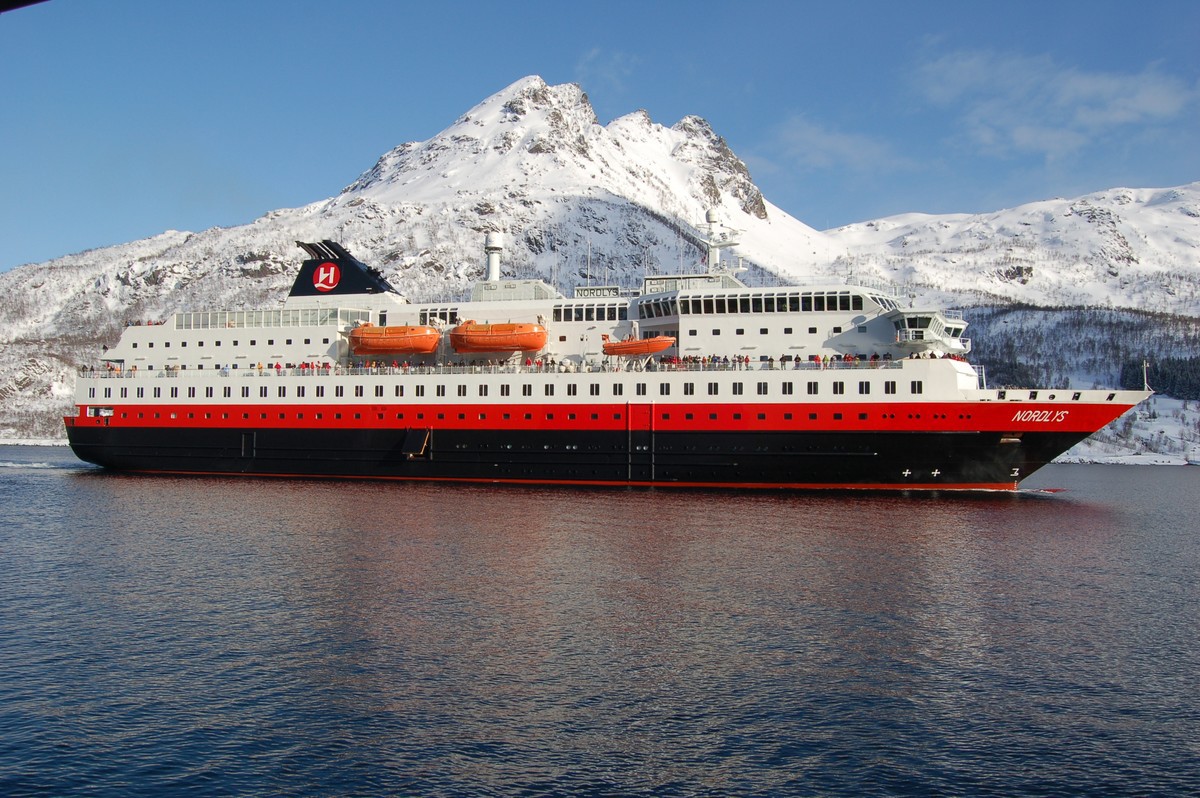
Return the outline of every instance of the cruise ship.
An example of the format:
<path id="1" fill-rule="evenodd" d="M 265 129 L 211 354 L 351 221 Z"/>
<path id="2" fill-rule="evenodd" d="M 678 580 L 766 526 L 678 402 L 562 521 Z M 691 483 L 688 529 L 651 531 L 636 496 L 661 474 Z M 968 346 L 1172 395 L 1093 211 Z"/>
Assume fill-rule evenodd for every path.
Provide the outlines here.
<path id="1" fill-rule="evenodd" d="M 639 291 L 612 286 L 579 286 L 569 298 L 543 281 L 501 278 L 502 236 L 485 237 L 486 276 L 462 302 L 411 303 L 376 270 L 333 241 L 297 244 L 308 254 L 281 308 L 182 311 L 158 323 L 131 323 L 114 346 L 78 376 L 73 414 L 64 419 L 70 445 L 79 458 L 113 470 L 132 472 L 568 485 L 747 489 L 1010 490 L 1042 466 L 1148 397 L 1150 390 L 990 387 L 970 356 L 967 323 L 958 312 L 912 305 L 894 290 L 847 284 L 751 287 L 720 256 L 730 240 L 709 216 L 707 268 L 697 273 L 644 277 Z"/>

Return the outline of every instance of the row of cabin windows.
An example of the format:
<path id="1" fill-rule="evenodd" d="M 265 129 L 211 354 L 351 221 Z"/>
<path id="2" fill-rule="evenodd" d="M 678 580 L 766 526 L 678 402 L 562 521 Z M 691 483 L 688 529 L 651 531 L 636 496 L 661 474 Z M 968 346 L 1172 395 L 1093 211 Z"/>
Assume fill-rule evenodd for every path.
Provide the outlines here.
<path id="1" fill-rule="evenodd" d="M 858 395 L 871 395 L 872 381 L 860 380 L 857 384 Z M 846 381 L 832 381 L 831 386 L 833 395 L 846 395 Z M 807 380 L 806 391 L 809 396 L 820 395 L 820 382 Z M 910 395 L 923 394 L 923 381 L 912 380 L 909 387 Z M 897 381 L 883 381 L 884 395 L 896 395 Z M 759 381 L 755 386 L 757 396 L 769 395 L 769 382 Z M 795 383 L 788 381 L 781 384 L 782 395 L 794 395 Z M 648 396 L 648 383 L 635 383 L 635 395 Z M 710 397 L 719 395 L 719 382 L 708 382 L 707 393 Z M 663 382 L 659 384 L 658 395 L 666 396 L 671 394 L 671 383 Z M 744 395 L 744 382 L 734 382 L 731 387 L 734 396 Z M 683 395 L 688 396 L 695 395 L 695 383 L 683 383 Z M 521 387 L 521 396 L 528 397 L 533 396 L 533 385 L 524 383 Z M 590 396 L 601 396 L 601 386 L 593 382 L 588 386 Z M 566 385 L 566 396 L 578 396 L 578 384 Z M 611 391 L 614 396 L 624 395 L 624 384 L 614 384 Z M 365 397 L 365 385 L 354 385 L 353 396 Z M 383 398 L 385 394 L 383 385 L 374 385 L 373 396 Z M 511 385 L 499 385 L 501 397 L 511 396 Z M 425 385 L 415 385 L 414 397 L 426 396 Z M 545 384 L 544 396 L 555 396 L 555 384 Z M 405 397 L 404 385 L 394 385 L 394 397 Z M 435 396 L 446 397 L 446 385 L 436 385 Z M 478 397 L 488 397 L 489 385 L 479 385 Z M 241 386 L 241 398 L 251 398 L 251 386 Z M 306 386 L 296 386 L 296 398 L 306 398 Z M 458 385 L 457 392 L 458 397 L 466 397 L 468 393 L 467 385 Z M 258 398 L 267 398 L 269 394 L 268 386 L 259 386 Z M 319 384 L 315 389 L 315 396 L 322 399 L 325 395 L 325 386 Z M 345 386 L 334 386 L 334 397 L 343 398 Z M 284 399 L 288 395 L 286 386 L 277 386 L 277 396 Z M 232 386 L 223 386 L 223 398 L 232 398 Z M 187 398 L 197 398 L 196 387 L 187 387 Z M 168 394 L 172 398 L 179 398 L 179 387 L 171 387 Z M 214 398 L 214 387 L 205 387 L 205 398 Z M 153 387 L 153 398 L 162 398 L 161 387 Z M 103 398 L 112 398 L 112 388 L 104 387 Z M 128 388 L 120 387 L 119 398 L 128 398 Z M 144 398 L 144 387 L 136 389 L 136 398 Z M 96 388 L 89 388 L 89 398 L 95 398 Z"/>
<path id="2" fill-rule="evenodd" d="M 843 327 L 839 326 L 833 326 L 830 332 L 831 335 L 839 334 L 843 332 Z M 807 327 L 808 334 L 813 335 L 818 334 L 818 327 Z M 793 335 L 793 327 L 786 327 L 782 329 L 784 335 Z M 746 334 L 745 328 L 736 328 L 733 333 L 740 336 Z M 769 335 L 769 328 L 759 328 L 758 334 L 764 336 Z M 722 331 L 720 328 L 713 328 L 711 332 L 712 336 L 720 336 Z M 864 333 L 868 331 L 866 325 L 860 325 L 856 328 L 859 333 Z M 688 332 L 689 337 L 693 337 L 698 335 L 698 330 L 691 328 Z M 768 357 L 764 355 L 759 358 L 764 361 Z"/>
<path id="3" fill-rule="evenodd" d="M 205 347 L 205 340 L 197 340 L 194 345 L 201 348 Z M 276 343 L 276 339 L 266 339 L 266 346 L 274 346 Z M 217 340 L 212 342 L 215 347 L 219 347 L 223 345 L 223 340 Z M 290 346 L 293 345 L 293 339 L 284 339 L 284 345 Z M 237 339 L 231 340 L 231 346 L 237 347 L 241 342 Z M 188 341 L 180 341 L 180 348 L 187 348 L 189 343 Z M 257 339 L 249 339 L 249 346 L 257 346 Z M 163 344 L 163 348 L 171 348 L 171 342 L 166 340 Z M 311 345 L 311 338 L 305 338 L 302 342 L 306 345 Z M 139 342 L 132 342 L 132 348 L 136 350 L 139 346 Z M 326 345 L 330 343 L 330 338 L 323 338 L 322 343 Z M 148 343 L 148 348 L 154 348 L 155 343 L 152 341 Z"/>
<path id="4" fill-rule="evenodd" d="M 560 305 L 554 307 L 552 313 L 553 321 L 558 322 L 607 321 L 623 321 L 628 319 L 628 307 L 625 303 L 615 304 Z"/>
<path id="5" fill-rule="evenodd" d="M 772 414 L 760 411 L 754 415 L 758 421 L 767 421 Z M 553 412 L 538 414 L 540 420 L 555 420 L 557 415 Z M 778 417 L 784 421 L 796 420 L 793 412 L 784 412 Z M 844 420 L 843 412 L 832 412 L 827 416 L 833 420 Z M 743 412 L 734 412 L 728 415 L 731 420 L 738 421 L 743 420 Z M 520 413 L 521 420 L 534 421 L 534 412 Z M 426 412 L 415 412 L 413 420 L 426 421 Z M 721 413 L 709 412 L 706 420 L 719 421 Z M 807 419 L 811 421 L 820 420 L 820 413 L 808 412 Z M 580 419 L 578 413 L 565 413 L 565 419 L 571 421 Z M 342 420 L 344 416 L 340 411 L 327 414 L 334 420 Z M 695 420 L 697 414 L 687 411 L 682 418 L 687 421 Z M 871 414 L 859 411 L 856 415 L 858 420 L 868 420 Z M 671 412 L 661 412 L 659 418 L 665 421 L 672 420 Z M 893 421 L 897 416 L 893 413 L 883 413 L 880 418 Z M 502 420 L 511 421 L 514 414 L 506 412 L 499 415 Z M 312 417 L 316 420 L 324 420 L 326 412 L 315 412 Z M 346 415 L 356 420 L 363 419 L 363 413 L 356 412 Z M 405 412 L 399 412 L 394 414 L 397 421 L 407 420 Z M 258 414 L 260 420 L 267 420 L 274 413 L 262 412 Z M 486 420 L 489 414 L 480 412 L 473 417 L 478 420 Z M 387 414 L 375 411 L 374 416 L 380 421 L 385 420 Z M 593 421 L 599 420 L 601 413 L 591 412 L 588 417 Z M 434 414 L 437 420 L 446 420 L 447 413 L 441 412 Z M 306 418 L 305 412 L 295 412 L 295 419 L 302 420 Z M 215 415 L 209 411 L 201 414 L 204 419 L 213 419 Z M 959 420 L 971 420 L 971 414 L 958 414 Z M 250 420 L 252 413 L 244 412 L 239 415 L 244 420 Z M 909 420 L 922 418 L 920 413 L 906 415 Z M 621 420 L 623 414 L 616 412 L 612 414 L 612 420 Z M 286 420 L 288 414 L 280 411 L 277 415 L 279 420 Z M 932 419 L 948 419 L 945 414 L 933 414 Z M 197 414 L 189 411 L 184 417 L 195 420 Z M 467 413 L 457 413 L 457 420 L 466 420 Z M 180 413 L 170 412 L 167 417 L 174 419 L 180 417 Z M 227 421 L 231 413 L 220 413 L 220 418 Z M 145 413 L 137 412 L 134 417 L 141 419 L 146 417 Z M 163 417 L 159 412 L 149 414 L 155 419 Z M 120 418 L 130 418 L 129 412 L 121 412 Z"/>
<path id="6" fill-rule="evenodd" d="M 811 312 L 864 310 L 864 296 L 847 292 L 836 292 L 820 293 L 806 292 L 782 295 L 748 296 L 716 296 L 665 298 L 642 302 L 638 307 L 639 318 L 654 318 L 679 314 L 704 315 L 735 313 Z"/>

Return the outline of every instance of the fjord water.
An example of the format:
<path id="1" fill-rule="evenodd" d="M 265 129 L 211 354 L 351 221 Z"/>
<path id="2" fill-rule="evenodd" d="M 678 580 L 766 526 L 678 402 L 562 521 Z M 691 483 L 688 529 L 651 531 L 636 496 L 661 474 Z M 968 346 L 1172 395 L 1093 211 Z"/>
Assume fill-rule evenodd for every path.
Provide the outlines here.
<path id="1" fill-rule="evenodd" d="M 376 483 L 121 476 L 82 465 L 64 448 L 0 447 L 0 795 L 24 795 L 1079 795 L 1195 794 L 1200 791 L 1200 600 L 1196 511 L 1200 468 L 1053 466 L 1025 485 L 1066 490 L 1008 495 L 872 495 L 533 489 Z"/>

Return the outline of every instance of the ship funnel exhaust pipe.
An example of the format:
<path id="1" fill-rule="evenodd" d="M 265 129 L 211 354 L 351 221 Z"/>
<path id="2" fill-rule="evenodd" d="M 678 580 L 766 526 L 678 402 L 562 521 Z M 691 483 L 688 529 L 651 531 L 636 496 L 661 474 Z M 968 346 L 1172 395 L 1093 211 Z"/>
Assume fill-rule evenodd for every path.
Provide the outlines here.
<path id="1" fill-rule="evenodd" d="M 503 241 L 502 234 L 495 232 L 490 232 L 485 238 L 485 250 L 487 261 L 487 271 L 486 280 L 489 282 L 499 282 L 500 278 L 500 255 L 503 248 Z"/>

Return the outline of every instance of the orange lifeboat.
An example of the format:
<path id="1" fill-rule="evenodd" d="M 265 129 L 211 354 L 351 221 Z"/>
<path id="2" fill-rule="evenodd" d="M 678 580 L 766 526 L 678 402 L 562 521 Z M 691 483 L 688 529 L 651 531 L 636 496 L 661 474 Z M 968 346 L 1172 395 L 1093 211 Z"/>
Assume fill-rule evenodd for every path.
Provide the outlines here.
<path id="1" fill-rule="evenodd" d="M 386 326 L 382 327 L 366 324 L 350 330 L 349 336 L 351 351 L 354 355 L 416 354 L 426 355 L 433 354 L 437 349 L 441 335 L 438 329 L 428 326 Z"/>
<path id="2" fill-rule="evenodd" d="M 659 336 L 647 338 L 636 338 L 632 337 L 617 341 L 611 341 L 607 335 L 602 335 L 604 355 L 625 356 L 641 356 L 655 354 L 671 347 L 676 344 L 676 338 L 672 336 Z"/>
<path id="3" fill-rule="evenodd" d="M 520 351 L 537 351 L 545 346 L 547 339 L 547 331 L 542 325 L 531 323 L 482 324 L 469 320 L 452 329 L 449 334 L 451 345 L 457 353 L 511 352 Z"/>

